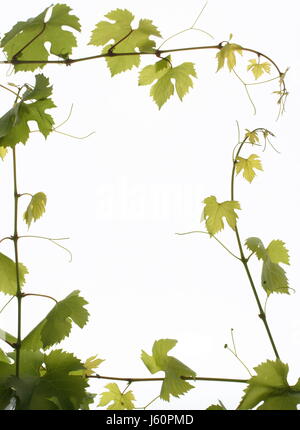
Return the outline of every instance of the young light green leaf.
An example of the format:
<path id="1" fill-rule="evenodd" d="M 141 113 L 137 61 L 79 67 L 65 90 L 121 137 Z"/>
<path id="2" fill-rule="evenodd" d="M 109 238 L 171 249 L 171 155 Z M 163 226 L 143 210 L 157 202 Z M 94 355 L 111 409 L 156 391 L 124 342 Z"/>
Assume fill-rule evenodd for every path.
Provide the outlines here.
<path id="1" fill-rule="evenodd" d="M 45 138 L 49 135 L 53 128 L 54 121 L 52 117 L 44 111 L 56 107 L 51 98 L 44 98 L 44 96 L 52 94 L 52 87 L 49 86 L 49 80 L 41 74 L 35 77 L 36 81 L 34 89 L 28 88 L 20 102 L 16 103 L 13 108 L 8 111 L 5 115 L 0 118 L 0 146 L 5 147 L 14 147 L 17 143 L 21 142 L 25 144 L 29 137 L 30 130 L 28 124 L 29 121 L 35 121 L 37 124 L 40 131 L 44 136 Z M 36 100 L 31 102 L 27 102 L 31 100 Z"/>
<path id="2" fill-rule="evenodd" d="M 131 410 L 135 408 L 133 402 L 135 398 L 132 391 L 129 391 L 123 394 L 116 383 L 110 383 L 105 386 L 109 391 L 105 392 L 101 394 L 101 398 L 98 406 L 105 406 L 111 402 L 113 403 L 106 408 L 109 410 Z"/>
<path id="3" fill-rule="evenodd" d="M 224 67 L 225 61 L 226 59 L 229 70 L 230 71 L 232 71 L 236 64 L 236 58 L 235 53 L 239 53 L 241 56 L 243 52 L 241 46 L 236 44 L 231 43 L 227 43 L 220 49 L 216 56 L 218 60 L 218 66 L 217 71 Z"/>
<path id="4" fill-rule="evenodd" d="M 250 70 L 251 70 L 256 80 L 264 74 L 262 73 L 270 73 L 271 67 L 270 63 L 266 62 L 261 63 L 257 63 L 256 59 L 251 59 L 249 60 L 250 64 L 247 67 L 248 72 Z"/>
<path id="5" fill-rule="evenodd" d="M 225 217 L 228 224 L 234 230 L 236 225 L 236 221 L 238 217 L 234 209 L 241 209 L 239 202 L 235 201 L 227 201 L 220 203 L 218 203 L 215 196 L 211 196 L 206 198 L 203 202 L 205 205 L 204 209 L 203 214 L 206 224 L 207 231 L 212 235 L 216 234 L 218 232 L 224 228 L 223 216 Z"/>
<path id="6" fill-rule="evenodd" d="M 266 410 L 270 409 L 283 410 L 296 410 L 297 406 L 300 402 L 300 382 L 293 386 L 289 386 L 287 381 L 288 365 L 283 363 L 279 359 L 275 361 L 268 360 L 258 366 L 254 369 L 257 375 L 250 378 L 247 388 L 244 390 L 245 394 L 241 402 L 238 407 L 239 410 L 243 410 L 252 409 L 261 402 L 264 403 L 257 409 Z"/>
<path id="7" fill-rule="evenodd" d="M 85 362 L 83 366 L 84 366 L 83 375 L 85 376 L 89 376 L 95 373 L 94 369 L 98 368 L 99 366 L 104 360 L 102 359 L 97 358 L 97 355 L 96 355 L 89 357 Z"/>
<path id="8" fill-rule="evenodd" d="M 160 339 L 162 340 L 155 341 L 152 350 L 152 356 L 148 355 L 145 351 L 142 351 L 141 358 L 148 369 L 152 374 L 161 371 L 165 371 L 165 377 L 161 388 L 160 397 L 164 400 L 169 401 L 171 396 L 178 397 L 190 390 L 193 386 L 181 377 L 196 377 L 196 373 L 184 364 L 172 356 L 166 354 L 176 345 L 177 341 L 172 339 Z"/>
<path id="9" fill-rule="evenodd" d="M 37 350 L 41 348 L 46 349 L 55 344 L 60 342 L 71 333 L 72 321 L 81 328 L 85 325 L 88 319 L 89 313 L 84 307 L 87 303 L 79 294 L 79 290 L 75 290 L 64 299 L 56 304 L 53 308 L 43 320 L 26 336 L 22 342 L 22 348 L 28 350 Z"/>
<path id="10" fill-rule="evenodd" d="M 272 240 L 268 246 L 267 248 L 267 252 L 272 263 L 283 263 L 289 265 L 289 258 L 288 251 L 285 246 L 284 242 L 280 240 Z"/>
<path id="11" fill-rule="evenodd" d="M 239 156 L 237 158 L 237 162 L 235 166 L 236 168 L 236 174 L 239 174 L 243 169 L 243 177 L 250 183 L 251 183 L 256 175 L 254 169 L 261 170 L 263 170 L 260 159 L 259 159 L 258 155 L 254 154 L 252 154 L 246 159 Z"/>
<path id="12" fill-rule="evenodd" d="M 32 221 L 35 221 L 41 217 L 45 211 L 46 201 L 47 203 L 47 198 L 45 194 L 41 192 L 39 192 L 32 196 L 32 198 L 23 216 L 24 219 L 28 226 L 28 229 L 30 226 Z"/>
<path id="13" fill-rule="evenodd" d="M 276 293 L 289 294 L 289 290 L 288 281 L 284 269 L 278 264 L 271 262 L 270 258 L 268 257 L 264 260 L 261 277 L 261 283 L 268 296 L 272 293 Z"/>
<path id="14" fill-rule="evenodd" d="M 174 93 L 174 85 L 172 81 L 173 79 L 175 82 L 175 87 L 177 94 L 181 101 L 183 98 L 193 86 L 193 82 L 191 76 L 195 78 L 197 77 L 193 63 L 183 63 L 176 67 L 171 67 L 168 56 L 168 59 L 159 61 L 153 65 L 146 66 L 140 73 L 139 80 L 139 85 L 147 85 L 152 84 L 156 79 L 156 83 L 151 86 L 150 94 L 160 109 Z"/>
<path id="15" fill-rule="evenodd" d="M 145 19 L 141 19 L 137 30 L 130 27 L 134 17 L 128 10 L 117 9 L 108 13 L 105 17 L 115 22 L 100 21 L 94 30 L 89 44 L 97 46 L 101 46 L 106 45 L 102 52 L 105 53 L 111 48 L 116 45 L 113 49 L 113 53 L 128 53 L 146 51 L 153 51 L 156 43 L 150 36 L 161 37 L 157 27 L 153 25 L 151 20 Z M 106 61 L 112 76 L 130 69 L 135 66 L 139 66 L 140 62 L 140 55 L 127 55 L 129 56 L 107 57 Z M 110 40 L 114 40 L 114 44 L 107 44 Z"/>
<path id="16" fill-rule="evenodd" d="M 255 237 L 249 237 L 251 238 L 247 238 L 245 242 L 246 245 L 249 250 L 256 254 L 256 255 L 259 260 L 262 259 L 264 260 L 266 257 L 267 256 L 265 247 L 264 247 L 263 243 L 259 238 Z"/>
<path id="17" fill-rule="evenodd" d="M 247 129 L 246 128 L 245 139 L 248 139 L 251 144 L 255 144 L 259 142 L 259 138 L 256 130 L 252 131 L 251 131 Z"/>
<path id="18" fill-rule="evenodd" d="M 15 262 L 8 257 L 1 253 L 0 254 L 0 291 L 6 294 L 12 295 L 16 295 L 17 291 L 16 265 Z M 25 276 L 28 272 L 27 268 L 21 263 L 19 263 L 19 276 L 20 286 L 23 286 L 25 282 Z"/>
<path id="19" fill-rule="evenodd" d="M 72 54 L 72 49 L 77 46 L 76 38 L 72 32 L 62 29 L 62 27 L 68 27 L 80 31 L 81 28 L 77 17 L 69 14 L 71 10 L 69 6 L 62 4 L 57 4 L 53 6 L 50 18 L 45 22 L 46 15 L 50 7 L 46 8 L 42 13 L 35 17 L 27 20 L 19 22 L 2 38 L 0 46 L 5 50 L 8 60 L 12 60 L 16 55 L 18 61 L 35 60 L 47 61 L 50 54 L 65 58 Z M 33 71 L 38 68 L 42 68 L 46 64 L 40 63 L 30 64 L 14 64 L 15 71 Z M 47 41 L 51 45 L 49 53 L 45 45 Z"/>

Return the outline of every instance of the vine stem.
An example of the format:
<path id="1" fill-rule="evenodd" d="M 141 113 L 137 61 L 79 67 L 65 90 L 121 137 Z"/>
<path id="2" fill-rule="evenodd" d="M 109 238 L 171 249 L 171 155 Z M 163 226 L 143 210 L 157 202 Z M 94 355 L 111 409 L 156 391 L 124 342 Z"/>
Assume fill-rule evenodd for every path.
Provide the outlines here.
<path id="1" fill-rule="evenodd" d="M 16 291 L 17 303 L 17 341 L 15 345 L 16 353 L 16 359 L 15 363 L 16 367 L 16 377 L 19 378 L 20 366 L 21 342 L 21 314 L 22 308 L 21 308 L 23 296 L 21 290 L 19 268 L 18 245 L 18 203 L 19 195 L 17 189 L 17 171 L 16 152 L 16 148 L 14 147 L 12 148 L 13 156 L 13 171 L 14 193 L 14 234 L 12 239 L 14 244 L 15 261 L 16 273 L 16 285 L 17 293 Z"/>
<path id="2" fill-rule="evenodd" d="M 280 359 L 280 357 L 277 349 L 267 321 L 266 315 L 264 311 L 262 306 L 251 275 L 248 265 L 248 258 L 246 258 L 244 254 L 239 232 L 237 225 L 235 227 L 235 232 L 237 240 L 241 258 L 240 259 L 243 265 L 247 275 L 253 293 L 259 310 L 259 316 L 263 322 L 269 338 L 272 348 L 277 359 Z M 243 141 L 239 143 L 239 147 L 233 161 L 233 165 L 231 179 L 231 201 L 234 201 L 234 182 L 237 159 L 243 147 L 247 140 L 246 136 Z M 259 128 L 254 130 L 254 132 L 261 131 L 264 129 Z"/>
<path id="3" fill-rule="evenodd" d="M 130 383 L 137 382 L 148 382 L 163 381 L 166 379 L 162 377 L 152 378 L 128 378 L 122 377 L 104 376 L 96 374 L 94 375 L 88 375 L 87 378 L 104 379 L 112 380 L 123 381 Z M 194 381 L 199 381 L 220 382 L 224 382 L 243 383 L 248 384 L 249 380 L 245 379 L 225 378 L 203 377 L 183 377 L 182 375 L 181 379 L 185 380 Z"/>

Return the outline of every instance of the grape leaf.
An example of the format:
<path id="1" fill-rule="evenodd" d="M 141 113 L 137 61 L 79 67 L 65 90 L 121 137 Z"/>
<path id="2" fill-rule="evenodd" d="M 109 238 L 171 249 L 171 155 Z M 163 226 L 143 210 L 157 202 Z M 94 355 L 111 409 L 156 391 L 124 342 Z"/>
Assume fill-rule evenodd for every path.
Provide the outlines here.
<path id="1" fill-rule="evenodd" d="M 113 53 L 123 53 L 147 51 L 153 51 L 156 44 L 154 40 L 150 39 L 150 36 L 161 37 L 157 27 L 153 25 L 151 20 L 145 19 L 140 19 L 138 29 L 133 29 L 131 26 L 134 16 L 128 10 L 116 9 L 104 16 L 115 23 L 104 21 L 98 23 L 93 31 L 89 44 L 96 46 L 101 46 L 106 45 L 102 52 L 107 53 L 113 47 Z M 128 56 L 106 57 L 106 61 L 112 76 L 130 69 L 135 66 L 139 66 L 140 62 L 140 55 L 130 55 Z M 114 40 L 114 44 L 107 44 L 110 40 Z"/>
<path id="2" fill-rule="evenodd" d="M 271 241 L 267 248 L 265 248 L 262 241 L 256 237 L 251 237 L 246 240 L 245 244 L 250 250 L 256 254 L 257 258 L 263 260 L 263 264 L 261 276 L 261 284 L 268 295 L 274 292 L 277 293 L 282 293 L 289 294 L 289 290 L 288 281 L 284 270 L 278 263 L 283 262 L 281 263 L 289 264 L 289 257 L 288 252 L 283 241 L 279 240 L 275 240 Z"/>
<path id="3" fill-rule="evenodd" d="M 39 192 L 32 196 L 32 198 L 23 216 L 23 217 L 27 224 L 29 228 L 33 219 L 35 221 L 38 219 L 42 216 L 45 211 L 46 201 L 47 203 L 47 198 L 45 194 L 41 192 Z"/>
<path id="4" fill-rule="evenodd" d="M 154 342 L 152 350 L 152 356 L 148 355 L 145 351 L 142 351 L 141 358 L 145 365 L 152 374 L 161 371 L 165 371 L 165 377 L 161 388 L 160 397 L 164 400 L 169 401 L 171 396 L 178 397 L 195 387 L 181 377 L 196 377 L 196 373 L 180 361 L 166 354 L 176 345 L 177 341 L 172 339 L 161 339 Z"/>
<path id="5" fill-rule="evenodd" d="M 236 169 L 236 174 L 239 174 L 243 169 L 243 177 L 250 183 L 251 183 L 256 175 L 254 169 L 261 170 L 263 170 L 260 159 L 259 159 L 258 155 L 254 154 L 252 154 L 246 159 L 238 156 L 237 158 Z"/>
<path id="6" fill-rule="evenodd" d="M 19 398 L 18 409 L 41 410 L 73 409 L 78 409 L 85 400 L 87 395 L 86 388 L 88 384 L 86 379 L 81 376 L 75 376 L 70 373 L 82 369 L 83 366 L 79 359 L 72 354 L 59 350 L 54 350 L 48 355 L 39 353 L 41 357 L 39 364 L 43 363 L 43 369 L 39 368 L 40 372 L 36 374 L 21 373 L 21 378 L 11 378 L 11 385 L 14 389 L 17 397 Z M 22 351 L 26 354 L 29 361 L 30 354 L 37 354 L 37 352 Z"/>
<path id="7" fill-rule="evenodd" d="M 266 62 L 261 63 L 257 63 L 256 59 L 251 59 L 249 60 L 250 64 L 247 67 L 248 72 L 250 70 L 251 70 L 256 80 L 264 74 L 262 73 L 270 73 L 271 67 L 270 63 Z"/>
<path id="8" fill-rule="evenodd" d="M 0 291 L 6 294 L 16 295 L 17 291 L 16 265 L 15 262 L 8 257 L 1 253 L 0 254 Z M 27 268 L 21 263 L 19 263 L 19 276 L 20 286 L 23 286 L 25 282 L 25 276 L 28 272 Z"/>
<path id="9" fill-rule="evenodd" d="M 79 295 L 79 291 L 75 290 L 64 299 L 56 304 L 48 314 L 22 341 L 22 348 L 33 351 L 42 348 L 46 349 L 55 344 L 60 342 L 71 333 L 72 321 L 81 328 L 85 325 L 88 319 L 88 312 L 83 306 L 88 303 Z"/>
<path id="10" fill-rule="evenodd" d="M 36 83 L 34 88 L 30 88 L 27 84 L 27 88 L 20 102 L 16 103 L 13 108 L 8 111 L 5 115 L 0 118 L 0 146 L 5 147 L 14 147 L 17 143 L 21 142 L 25 144 L 29 137 L 30 130 L 28 124 L 29 121 L 35 121 L 37 124 L 40 131 L 44 136 L 45 138 L 49 135 L 53 128 L 54 121 L 52 117 L 44 111 L 56 107 L 51 98 L 44 98 L 44 96 L 52 94 L 52 87 L 49 86 L 49 80 L 41 74 L 35 76 Z M 27 102 L 34 99 L 35 101 Z"/>
<path id="11" fill-rule="evenodd" d="M 254 369 L 257 375 L 250 378 L 248 386 L 244 391 L 245 393 L 238 407 L 241 410 L 251 409 L 261 402 L 264 403 L 257 409 L 266 410 L 270 409 L 283 410 L 296 410 L 297 406 L 300 402 L 300 378 L 295 386 L 289 386 L 287 380 L 288 370 L 289 370 L 288 366 L 278 359 L 275 361 L 268 360 L 258 366 Z"/>
<path id="12" fill-rule="evenodd" d="M 222 218 L 225 217 L 229 226 L 234 230 L 236 225 L 236 220 L 239 216 L 235 213 L 235 209 L 241 209 L 239 202 L 235 201 L 226 201 L 222 203 L 218 203 L 215 196 L 210 196 L 203 201 L 205 205 L 203 213 L 204 219 L 206 222 L 206 226 L 207 230 L 212 236 L 224 228 L 224 223 Z"/>
<path id="13" fill-rule="evenodd" d="M 80 32 L 81 27 L 77 17 L 69 14 L 71 8 L 64 4 L 56 4 L 52 9 L 50 18 L 45 22 L 46 15 L 50 7 L 46 8 L 42 13 L 37 16 L 26 21 L 20 21 L 2 38 L 0 46 L 5 50 L 8 60 L 16 59 L 19 61 L 36 60 L 47 61 L 50 53 L 63 58 L 67 58 L 72 52 L 73 47 L 77 46 L 76 38 L 72 32 L 62 29 L 62 27 L 69 27 Z M 38 68 L 43 68 L 45 64 L 40 63 L 30 64 L 14 64 L 15 71 L 33 71 Z M 45 42 L 50 42 L 50 52 L 46 49 Z"/>
<path id="14" fill-rule="evenodd" d="M 262 269 L 261 280 L 262 286 L 265 290 L 268 296 L 272 293 L 282 293 L 289 294 L 289 290 L 288 281 L 284 270 L 279 264 L 273 263 L 269 257 L 264 260 Z"/>
<path id="15" fill-rule="evenodd" d="M 259 138 L 257 132 L 257 131 L 253 130 L 255 131 L 251 131 L 247 129 L 246 128 L 245 139 L 248 139 L 251 144 L 256 144 L 254 143 L 259 142 Z"/>
<path id="16" fill-rule="evenodd" d="M 267 252 L 272 263 L 283 263 L 289 265 L 289 258 L 288 251 L 285 246 L 284 242 L 280 240 L 272 240 L 268 246 L 267 248 Z"/>
<path id="17" fill-rule="evenodd" d="M 3 147 L 0 147 L 0 156 L 3 161 L 5 157 L 6 156 L 8 151 L 7 152 L 7 148 Z"/>
<path id="18" fill-rule="evenodd" d="M 262 241 L 259 238 L 255 237 L 251 237 L 246 239 L 245 243 L 248 249 L 255 253 L 258 259 L 265 259 L 267 254 L 266 255 L 266 250 L 264 246 Z"/>
<path id="19" fill-rule="evenodd" d="M 161 60 L 155 64 L 147 66 L 140 72 L 139 81 L 139 85 L 147 85 L 152 84 L 155 79 L 156 83 L 151 87 L 150 94 L 160 109 L 174 93 L 174 85 L 172 81 L 173 79 L 175 82 L 175 87 L 177 94 L 181 101 L 183 98 L 193 86 L 193 82 L 190 76 L 197 77 L 193 63 L 186 62 L 176 67 L 172 67 L 166 60 Z"/>
<path id="20" fill-rule="evenodd" d="M 216 55 L 216 56 L 218 60 L 218 66 L 217 71 L 224 67 L 225 61 L 226 60 L 227 61 L 227 65 L 230 71 L 235 67 L 236 63 L 236 59 L 235 54 L 236 52 L 242 55 L 242 48 L 240 45 L 229 43 L 227 43 L 222 47 Z"/>
<path id="21" fill-rule="evenodd" d="M 116 383 L 110 383 L 105 386 L 109 391 L 101 394 L 101 398 L 98 406 L 105 406 L 112 401 L 113 403 L 106 408 L 109 410 L 131 410 L 135 408 L 133 402 L 135 398 L 132 391 L 129 391 L 123 394 Z"/>
<path id="22" fill-rule="evenodd" d="M 98 368 L 98 366 L 105 360 L 97 358 L 97 355 L 90 357 L 85 361 L 84 365 L 84 369 L 83 373 L 85 376 L 89 376 L 95 373 L 94 369 Z"/>

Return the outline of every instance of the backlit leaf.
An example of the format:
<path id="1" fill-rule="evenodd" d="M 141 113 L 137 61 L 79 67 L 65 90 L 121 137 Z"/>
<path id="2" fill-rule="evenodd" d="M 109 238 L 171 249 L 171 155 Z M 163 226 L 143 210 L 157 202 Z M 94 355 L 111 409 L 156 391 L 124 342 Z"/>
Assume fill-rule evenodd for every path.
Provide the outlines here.
<path id="1" fill-rule="evenodd" d="M 133 402 L 135 398 L 132 391 L 127 391 L 129 392 L 122 393 L 116 383 L 110 383 L 105 386 L 109 391 L 105 392 L 101 394 L 101 398 L 98 406 L 105 406 L 111 402 L 113 403 L 106 408 L 109 410 L 131 410 L 135 408 Z"/>
<path id="2" fill-rule="evenodd" d="M 16 54 L 18 61 L 33 60 L 47 61 L 50 54 L 53 54 L 63 58 L 67 58 L 72 53 L 72 49 L 77 46 L 76 38 L 73 33 L 61 28 L 68 27 L 74 30 L 80 31 L 80 25 L 77 17 L 69 14 L 71 8 L 64 4 L 56 4 L 52 9 L 50 18 L 45 22 L 46 15 L 50 7 L 46 8 L 42 13 L 35 17 L 27 20 L 18 22 L 9 32 L 5 34 L 1 41 L 1 46 L 5 51 L 7 55 L 7 59 L 12 60 Z M 15 71 L 33 71 L 38 68 L 42 68 L 46 65 L 40 63 L 30 64 L 14 64 Z M 46 42 L 50 42 L 50 53 L 46 48 Z"/>
<path id="3" fill-rule="evenodd" d="M 258 155 L 254 154 L 252 154 L 246 159 L 239 156 L 237 158 L 236 169 L 236 173 L 239 174 L 243 169 L 243 177 L 250 183 L 251 183 L 256 175 L 254 169 L 261 170 L 263 170 L 260 159 L 259 159 Z"/>
<path id="4" fill-rule="evenodd" d="M 218 203 L 215 196 L 211 196 L 206 198 L 203 202 L 205 203 L 203 214 L 206 224 L 207 232 L 213 235 L 224 228 L 223 216 L 231 228 L 235 230 L 236 222 L 238 216 L 235 211 L 235 209 L 241 209 L 239 202 L 235 201 L 227 201 L 220 203 Z"/>
<path id="5" fill-rule="evenodd" d="M 165 372 L 165 377 L 161 389 L 160 396 L 163 400 L 170 401 L 170 395 L 177 397 L 185 393 L 194 387 L 187 381 L 181 378 L 184 377 L 196 377 L 196 373 L 180 361 L 166 354 L 176 345 L 177 341 L 172 339 L 160 339 L 162 340 L 155 341 L 152 350 L 152 356 L 148 355 L 145 351 L 142 351 L 141 358 L 148 369 L 152 374 L 161 371 Z"/>
<path id="6" fill-rule="evenodd" d="M 30 226 L 32 221 L 35 221 L 41 217 L 45 211 L 46 201 L 47 203 L 47 198 L 45 194 L 41 192 L 39 192 L 32 196 L 32 198 L 23 216 L 28 226 L 29 229 Z"/>
<path id="7" fill-rule="evenodd" d="M 81 328 L 85 325 L 88 319 L 88 312 L 83 306 L 88 303 L 79 295 L 79 290 L 74 291 L 61 301 L 57 303 L 44 319 L 26 336 L 22 342 L 22 348 L 29 350 L 37 350 L 41 348 L 46 349 L 55 344 L 60 342 L 71 333 L 72 321 Z"/>
<path id="8" fill-rule="evenodd" d="M 245 243 L 248 249 L 255 253 L 258 259 L 265 259 L 267 255 L 266 252 L 266 250 L 264 246 L 262 241 L 259 238 L 255 237 L 251 237 L 247 239 L 246 239 Z"/>
<path id="9" fill-rule="evenodd" d="M 272 262 L 268 256 L 264 261 L 262 270 L 261 279 L 262 286 L 265 290 L 268 295 L 272 293 L 282 293 L 289 294 L 289 290 L 288 281 L 284 269 L 278 264 Z"/>
<path id="10" fill-rule="evenodd" d="M 235 67 L 236 63 L 236 58 L 235 54 L 238 53 L 242 56 L 242 48 L 240 45 L 229 43 L 227 43 L 220 49 L 216 56 L 217 56 L 218 62 L 218 67 L 217 71 L 224 67 L 225 61 L 227 61 L 227 65 L 230 71 Z"/>
<path id="11" fill-rule="evenodd" d="M 265 73 L 270 73 L 271 67 L 270 63 L 266 62 L 261 63 L 257 63 L 256 59 L 251 59 L 249 60 L 250 64 L 247 67 L 248 72 L 250 70 L 251 70 L 256 80 L 260 77 Z"/>
<path id="12" fill-rule="evenodd" d="M 272 263 L 283 263 L 289 265 L 289 258 L 288 251 L 285 246 L 284 242 L 280 240 L 272 240 L 268 246 L 267 248 L 267 252 Z"/>
<path id="13" fill-rule="evenodd" d="M 241 410 L 252 409 L 261 402 L 264 402 L 257 409 L 264 410 L 272 409 L 279 410 L 296 410 L 297 406 L 300 402 L 300 386 L 299 379 L 297 384 L 290 387 L 287 381 L 288 370 L 289 370 L 288 366 L 278 359 L 275 361 L 271 361 L 269 360 L 261 364 L 254 369 L 257 375 L 252 377 L 249 381 L 248 387 L 244 390 L 245 394 L 241 402 L 237 408 Z"/>
<path id="14" fill-rule="evenodd" d="M 5 147 L 14 147 L 17 143 L 21 142 L 25 144 L 29 137 L 30 131 L 28 123 L 30 121 L 34 121 L 36 122 L 40 132 L 44 135 L 45 139 L 49 135 L 53 128 L 54 120 L 46 111 L 55 107 L 55 106 L 51 98 L 44 98 L 52 93 L 52 87 L 49 86 L 49 80 L 40 74 L 35 77 L 36 82 L 35 87 L 31 88 L 28 86 L 21 100 L 17 103 L 4 115 L 0 119 L 0 146 Z"/>
<path id="15" fill-rule="evenodd" d="M 97 358 L 97 355 L 90 357 L 85 361 L 84 366 L 83 375 L 85 376 L 89 376 L 95 373 L 95 370 L 93 370 L 99 367 L 99 365 L 105 360 Z"/>
<path id="16" fill-rule="evenodd" d="M 255 144 L 257 141 L 257 143 L 259 142 L 259 138 L 256 130 L 252 131 L 251 131 L 247 129 L 246 128 L 245 138 L 247 138 L 251 144 Z"/>
<path id="17" fill-rule="evenodd" d="M 15 262 L 8 257 L 1 253 L 0 254 L 0 291 L 6 294 L 16 295 L 17 291 L 16 265 Z M 27 268 L 21 263 L 19 263 L 19 276 L 20 286 L 23 286 L 25 282 L 25 276 L 28 272 Z"/>
<path id="18" fill-rule="evenodd" d="M 153 65 L 146 66 L 140 73 L 139 80 L 139 85 L 148 85 L 156 81 L 151 87 L 150 94 L 160 109 L 174 93 L 174 85 L 173 81 L 175 81 L 175 89 L 177 94 L 181 101 L 183 98 L 193 86 L 193 82 L 191 76 L 196 78 L 197 76 L 193 63 L 183 63 L 176 67 L 171 67 L 170 63 L 166 60 L 161 60 Z"/>
<path id="19" fill-rule="evenodd" d="M 133 29 L 131 25 L 134 17 L 128 10 L 117 9 L 108 13 L 105 17 L 114 22 L 102 21 L 97 24 L 92 34 L 90 44 L 97 46 L 105 46 L 102 52 L 104 53 L 108 52 L 110 48 L 117 44 L 113 49 L 113 53 L 129 53 L 147 51 L 152 51 L 155 47 L 155 41 L 151 39 L 152 36 L 161 37 L 157 27 L 153 25 L 151 20 L 145 19 L 140 19 L 138 28 Z M 127 55 L 129 56 L 106 57 L 106 61 L 112 76 L 140 65 L 140 55 Z M 114 44 L 107 44 L 113 39 Z"/>

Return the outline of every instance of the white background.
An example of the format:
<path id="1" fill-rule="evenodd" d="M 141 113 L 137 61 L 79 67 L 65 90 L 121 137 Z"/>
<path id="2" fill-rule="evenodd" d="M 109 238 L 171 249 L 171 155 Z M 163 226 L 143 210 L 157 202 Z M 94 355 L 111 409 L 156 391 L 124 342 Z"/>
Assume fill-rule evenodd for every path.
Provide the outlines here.
<path id="1" fill-rule="evenodd" d="M 268 300 L 267 315 L 282 360 L 290 365 L 290 383 L 295 383 L 300 373 L 299 358 L 300 332 L 298 283 L 300 250 L 298 237 L 299 209 L 299 139 L 298 134 L 299 90 L 298 7 L 295 1 L 266 1 L 210 0 L 196 26 L 214 35 L 214 40 L 199 31 L 191 31 L 168 42 L 163 48 L 215 44 L 227 39 L 233 32 L 233 42 L 261 51 L 274 59 L 283 72 L 288 66 L 287 87 L 290 92 L 284 116 L 277 121 L 276 82 L 249 88 L 258 110 L 255 116 L 244 88 L 235 76 L 225 69 L 217 73 L 216 50 L 173 54 L 173 65 L 189 60 L 196 64 L 198 79 L 182 103 L 175 96 L 159 111 L 149 95 L 149 87 L 137 87 L 137 69 L 111 78 L 104 60 L 77 63 L 69 67 L 51 65 L 42 70 L 54 86 L 53 100 L 59 108 L 51 111 L 58 125 L 66 118 L 73 103 L 74 107 L 70 120 L 59 130 L 79 137 L 96 132 L 86 140 L 77 140 L 53 132 L 46 141 L 36 132 L 26 146 L 18 145 L 18 174 L 19 192 L 44 192 L 48 195 L 47 213 L 28 230 L 20 219 L 19 234 L 43 235 L 49 237 L 71 237 L 64 244 L 72 251 L 73 261 L 69 265 L 67 253 L 45 240 L 20 239 L 20 259 L 29 269 L 25 291 L 52 295 L 59 300 L 78 288 L 89 303 L 90 321 L 82 331 L 76 327 L 62 347 L 77 354 L 81 359 L 97 354 L 106 361 L 98 368 L 101 375 L 132 377 L 151 377 L 140 358 L 141 348 L 150 353 L 154 341 L 163 338 L 178 339 L 178 345 L 170 353 L 196 371 L 198 376 L 248 378 L 248 373 L 223 344 L 231 342 L 230 329 L 234 328 L 235 340 L 239 356 L 250 368 L 274 357 L 242 265 L 206 235 L 175 236 L 176 232 L 204 229 L 200 222 L 203 198 L 214 194 L 219 201 L 230 200 L 231 151 L 237 142 L 237 120 L 242 131 L 263 126 L 277 135 L 273 142 L 280 154 L 269 147 L 262 153 L 250 149 L 243 154 L 257 153 L 261 156 L 264 169 L 250 186 L 240 175 L 236 181 L 236 198 L 241 204 L 239 224 L 242 239 L 252 236 L 259 236 L 266 245 L 273 239 L 282 239 L 290 250 L 291 266 L 286 268 L 290 285 L 297 293 L 289 295 L 274 295 Z M 199 1 L 92 1 L 68 0 L 69 4 L 81 21 L 83 30 L 72 58 L 98 54 L 102 48 L 87 46 L 93 27 L 113 8 L 127 8 L 139 19 L 153 19 L 164 38 L 191 26 L 205 2 Z M 151 406 L 155 409 L 203 409 L 221 399 L 227 408 L 236 408 L 245 386 L 232 383 L 197 382 L 194 389 L 184 396 L 169 403 L 158 401 Z M 1 238 L 13 233 L 12 159 L 9 155 L 0 166 Z M 45 0 L 21 2 L 11 0 L 0 17 L 1 38 L 16 22 L 38 15 L 49 3 Z M 42 298 L 28 297 L 23 300 L 23 335 L 32 329 L 52 306 L 52 302 Z M 160 393 L 160 383 L 135 383 L 131 387 L 137 399 L 136 406 L 143 406 Z M 1 65 L 1 84 L 35 82 L 32 73 L 12 73 L 9 67 Z M 0 313 L 0 327 L 16 334 L 16 302 Z M 237 253 L 234 232 L 228 226 L 219 236 L 230 249 Z M 246 71 L 248 60 L 256 56 L 244 53 L 238 60 L 238 69 L 248 82 L 254 81 Z M 14 97 L 1 89 L 0 115 L 10 109 Z M 260 266 L 252 259 L 251 268 L 263 303 L 266 296 L 260 286 Z M 95 381 L 90 391 L 100 393 L 109 381 Z M 1 252 L 13 257 L 12 243 L 1 242 Z M 23 197 L 20 213 L 24 212 L 29 198 Z M 142 65 L 150 64 L 154 59 L 142 57 Z M 1 295 L 0 306 L 6 304 L 7 296 Z"/>

